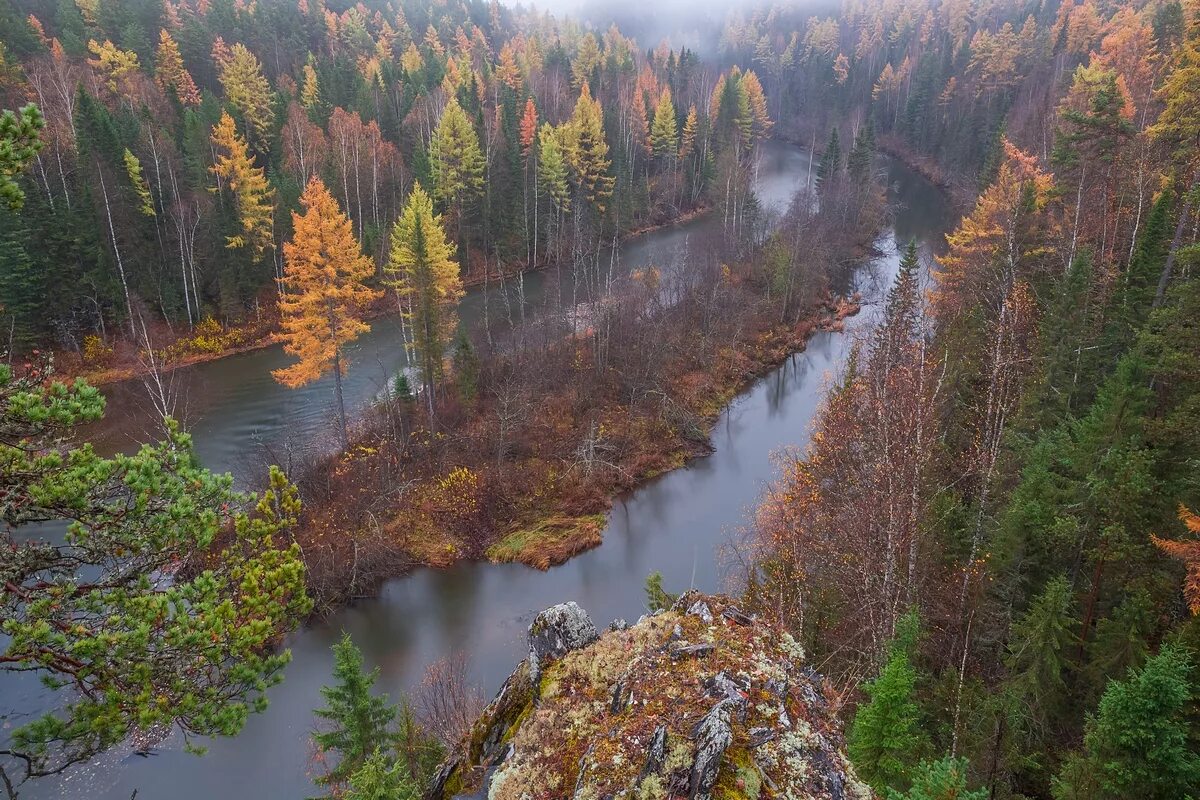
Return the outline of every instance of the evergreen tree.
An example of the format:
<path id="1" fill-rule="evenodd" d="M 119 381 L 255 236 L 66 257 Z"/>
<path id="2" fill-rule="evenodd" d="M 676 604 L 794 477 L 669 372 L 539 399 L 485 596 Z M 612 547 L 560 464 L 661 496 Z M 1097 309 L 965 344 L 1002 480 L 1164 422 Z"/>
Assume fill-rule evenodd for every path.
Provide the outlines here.
<path id="1" fill-rule="evenodd" d="M 841 169 L 842 158 L 838 132 L 836 127 L 831 130 L 830 137 L 820 160 L 817 175 L 817 187 L 825 188 L 835 181 Z"/>
<path id="2" fill-rule="evenodd" d="M 889 648 L 886 661 L 878 676 L 862 688 L 869 699 L 858 708 L 847 738 L 848 752 L 859 776 L 880 794 L 909 787 L 911 772 L 928 746 L 927 738 L 921 727 L 921 715 L 915 696 L 917 673 L 911 662 L 911 653 L 915 646 L 918 624 L 915 612 L 908 612 L 897 624 L 896 636 Z"/>
<path id="3" fill-rule="evenodd" d="M 39 674 L 46 689 L 69 693 L 62 706 L 11 731 L 5 748 L 24 765 L 24 775 L 3 774 L 5 782 L 52 774 L 141 734 L 178 731 L 187 736 L 236 735 L 250 715 L 267 707 L 266 689 L 279 681 L 291 654 L 276 645 L 311 609 L 299 545 L 286 543 L 301 511 L 298 492 L 275 467 L 260 498 L 234 492 L 231 476 L 214 474 L 199 466 L 190 438 L 169 418 L 164 421 L 166 440 L 145 445 L 132 454 L 103 458 L 89 445 L 69 446 L 84 425 L 101 420 L 106 400 L 81 379 L 68 386 L 41 369 L 19 378 L 0 363 L 0 486 L 5 524 L 0 541 L 6 586 L 0 669 Z M 66 532 L 50 541 L 39 533 L 49 521 Z"/>
<path id="4" fill-rule="evenodd" d="M 345 785 L 365 767 L 369 770 L 358 776 L 362 792 L 379 786 L 389 771 L 386 758 L 380 753 L 394 746 L 395 736 L 392 727 L 396 717 L 396 709 L 389 705 L 387 695 L 374 695 L 371 690 L 379 675 L 378 669 L 366 673 L 361 653 L 347 633 L 334 647 L 334 685 L 322 687 L 320 691 L 327 705 L 314 711 L 315 715 L 326 722 L 327 726 L 312 736 L 323 757 L 336 756 L 338 762 L 315 780 L 319 785 L 337 788 Z M 367 798 L 379 795 L 363 794 Z"/>
<path id="5" fill-rule="evenodd" d="M 985 789 L 967 790 L 967 771 L 968 765 L 966 760 L 945 757 L 934 761 L 924 760 L 914 767 L 911 774 L 912 782 L 911 788 L 905 792 L 890 790 L 886 793 L 887 800 L 985 800 L 988 794 Z"/>
<path id="6" fill-rule="evenodd" d="M 1060 800 L 1090 797 L 1099 800 L 1122 800 L 1136 796 L 1148 800 L 1176 800 L 1200 793 L 1200 760 L 1189 719 L 1194 699 L 1192 656 L 1178 646 L 1168 646 L 1125 680 L 1113 680 L 1105 691 L 1095 717 L 1089 719 L 1082 753 L 1073 757 L 1055 782 L 1054 795 Z"/>
<path id="7" fill-rule="evenodd" d="M 16 211 L 23 207 L 24 195 L 15 178 L 36 155 L 42 146 L 40 134 L 45 124 L 41 111 L 35 104 L 28 104 L 15 113 L 6 109 L 0 115 L 0 200 L 6 203 L 11 210 Z"/>
<path id="8" fill-rule="evenodd" d="M 1070 585 L 1064 577 L 1058 576 L 1049 582 L 1024 615 L 1013 627 L 1005 662 L 1009 672 L 1007 686 L 1018 704 L 1025 709 L 1032 724 L 1021 731 L 1031 751 L 1036 752 L 1048 737 L 1047 727 L 1057 718 L 1067 697 L 1065 676 L 1068 666 L 1068 650 L 1078 640 L 1075 633 L 1074 604 Z"/>
<path id="9" fill-rule="evenodd" d="M 865 179 L 869 174 L 874 157 L 876 145 L 873 124 L 869 119 L 860 129 L 854 141 L 853 147 L 847 159 L 847 167 L 850 174 L 853 178 L 860 181 Z"/>
<path id="10" fill-rule="evenodd" d="M 408 773 L 406 766 L 388 757 L 383 751 L 378 749 L 350 776 L 348 789 L 341 796 L 342 800 L 419 800 L 422 796 L 420 789 Z"/>

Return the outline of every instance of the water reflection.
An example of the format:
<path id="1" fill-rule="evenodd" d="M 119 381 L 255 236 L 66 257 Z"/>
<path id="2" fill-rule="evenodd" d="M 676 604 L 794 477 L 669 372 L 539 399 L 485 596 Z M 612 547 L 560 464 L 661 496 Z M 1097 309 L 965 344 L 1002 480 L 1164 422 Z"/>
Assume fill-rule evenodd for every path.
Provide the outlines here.
<path id="1" fill-rule="evenodd" d="M 853 337 L 880 311 L 875 302 L 848 323 L 851 335 L 818 333 L 805 349 L 738 398 L 720 418 L 713 432 L 714 454 L 651 482 L 615 502 L 601 546 L 545 573 L 517 565 L 460 564 L 448 570 L 422 570 L 386 585 L 379 600 L 361 603 L 295 634 L 289 641 L 294 657 L 285 682 L 271 691 L 271 706 L 265 714 L 253 716 L 238 739 L 211 741 L 209 754 L 201 760 L 170 747 L 152 759 L 135 759 L 117 769 L 77 771 L 64 783 L 43 782 L 22 796 L 126 800 L 136 788 L 140 797 L 204 800 L 214 797 L 302 798 L 314 792 L 306 774 L 305 752 L 314 708 L 320 705 L 319 687 L 328 680 L 333 663 L 329 648 L 343 630 L 350 632 L 363 650 L 368 664 L 381 667 L 380 688 L 395 694 L 417 685 L 427 664 L 461 649 L 471 654 L 470 677 L 490 694 L 523 654 L 525 629 L 535 612 L 551 604 L 575 599 L 602 625 L 617 617 L 634 620 L 643 612 L 643 583 L 648 572 L 660 570 L 670 591 L 693 585 L 709 591 L 722 589 L 720 548 L 739 527 L 774 470 L 771 454 L 786 446 L 802 446 L 808 441 L 810 422 L 827 386 L 843 362 Z M 889 173 L 905 204 L 896 231 L 880 240 L 886 254 L 856 277 L 856 286 L 869 299 L 877 301 L 892 280 L 899 261 L 895 242 L 916 235 L 930 244 L 938 242 L 948 214 L 940 195 L 906 170 L 893 166 Z M 234 372 L 261 370 L 275 355 L 267 351 L 249 355 L 256 366 L 211 366 L 226 393 L 212 401 L 205 422 L 217 433 L 231 426 L 242 431 L 301 424 L 323 413 L 297 401 L 283 406 L 298 419 L 280 418 L 279 394 L 270 402 L 260 395 L 273 391 L 264 383 L 248 389 L 253 377 L 235 380 Z M 807 155 L 796 149 L 770 152 L 782 161 L 778 180 L 794 187 L 803 181 Z M 680 242 L 679 230 L 656 235 Z M 233 401 L 250 403 L 255 410 L 244 410 Z"/>

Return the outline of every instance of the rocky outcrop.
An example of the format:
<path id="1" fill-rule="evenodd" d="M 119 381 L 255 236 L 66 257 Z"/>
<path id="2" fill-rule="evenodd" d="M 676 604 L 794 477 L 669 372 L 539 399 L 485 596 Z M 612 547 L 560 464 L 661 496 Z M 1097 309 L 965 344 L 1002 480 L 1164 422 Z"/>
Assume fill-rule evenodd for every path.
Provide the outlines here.
<path id="1" fill-rule="evenodd" d="M 821 677 L 803 664 L 803 651 L 796 642 L 743 612 L 730 598 L 688 592 L 668 611 L 645 617 L 633 626 L 614 625 L 601 635 L 579 606 L 568 602 L 537 615 L 529 633 L 529 656 L 508 679 L 459 750 L 446 761 L 429 793 L 430 800 L 447 800 L 455 796 L 510 800 L 553 797 L 577 800 L 645 800 L 687 797 L 691 800 L 786 798 L 790 800 L 871 800 L 871 791 L 856 778 L 845 755 L 841 731 L 826 702 Z"/>

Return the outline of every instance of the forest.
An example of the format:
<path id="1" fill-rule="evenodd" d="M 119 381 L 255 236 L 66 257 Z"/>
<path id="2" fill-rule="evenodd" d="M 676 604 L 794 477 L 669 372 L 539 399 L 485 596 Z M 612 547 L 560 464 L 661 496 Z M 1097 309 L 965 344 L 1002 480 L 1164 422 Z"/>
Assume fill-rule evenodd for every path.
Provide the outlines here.
<path id="1" fill-rule="evenodd" d="M 597 546 L 633 491 L 714 453 L 714 430 L 743 395 L 827 336 L 850 342 L 805 430 L 771 430 L 775 470 L 723 553 L 709 553 L 747 609 L 802 648 L 846 728 L 846 752 L 859 778 L 886 800 L 1200 798 L 1200 440 L 1200 282 L 1200 5 L 1194 0 L 854 0 L 708 5 L 687 20 L 594 1 L 569 14 L 493 1 L 0 0 L 0 374 L 0 487 L 4 720 L 0 780 L 8 797 L 67 796 L 62 780 L 85 769 L 128 773 L 105 757 L 174 748 L 200 752 L 265 713 L 303 632 L 423 568 L 514 561 L 545 572 Z M 320 691 L 306 773 L 324 797 L 419 798 L 481 710 L 465 650 L 432 663 L 396 706 L 379 693 L 358 633 L 336 640 L 333 683 Z M 176 379 L 199 364 L 275 347 L 287 357 L 269 375 L 285 391 L 329 385 L 323 434 L 303 449 L 269 450 L 249 482 L 202 462 Z M 891 165 L 899 164 L 936 186 L 956 213 L 939 242 L 899 241 Z M 127 411 L 110 390 L 123 381 L 147 397 L 154 433 L 115 453 L 88 438 Z M 367 337 L 390 324 L 398 364 L 365 404 L 348 395 Z M 763 153 L 781 142 L 808 161 L 780 207 L 763 201 Z M 628 243 L 674 229 L 690 232 L 674 263 L 619 264 Z M 894 255 L 896 278 L 874 298 L 859 277 Z M 644 611 L 668 609 L 679 586 L 647 578 Z"/>

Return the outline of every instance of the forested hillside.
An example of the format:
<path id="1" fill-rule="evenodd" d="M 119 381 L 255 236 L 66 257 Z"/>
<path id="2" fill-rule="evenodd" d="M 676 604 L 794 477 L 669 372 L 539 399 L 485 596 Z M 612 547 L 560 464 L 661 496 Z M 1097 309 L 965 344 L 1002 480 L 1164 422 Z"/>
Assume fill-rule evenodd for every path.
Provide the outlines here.
<path id="1" fill-rule="evenodd" d="M 910 250 L 879 325 L 831 389 L 807 450 L 793 454 L 757 512 L 750 543 L 757 557 L 747 585 L 762 609 L 800 632 L 821 666 L 862 691 L 849 742 L 851 758 L 876 791 L 902 791 L 961 770 L 983 797 L 1161 798 L 1194 796 L 1200 783 L 1194 716 L 1197 589 L 1197 369 L 1200 365 L 1197 190 L 1200 183 L 1200 9 L 1193 3 L 969 3 L 845 3 L 837 15 L 819 19 L 786 5 L 734 17 L 723 40 L 728 52 L 758 65 L 780 130 L 826 142 L 826 156 L 863 131 L 963 195 L 978 186 L 978 197 L 924 275 L 916 250 Z"/>
<path id="2" fill-rule="evenodd" d="M 713 181 L 733 206 L 745 201 L 743 181 L 730 179 L 731 163 L 771 127 L 761 86 L 753 73 L 734 73 L 720 86 L 731 93 L 718 120 L 713 69 L 685 50 L 646 50 L 614 29 L 590 32 L 574 24 L 481 2 L 374 4 L 327 8 L 323 3 L 143 2 L 28 3 L 5 0 L 0 102 L 11 109 L 34 101 L 45 117 L 44 144 L 24 178 L 25 207 L 3 215 L 2 290 L 6 334 L 16 349 L 51 346 L 81 355 L 85 369 L 102 365 L 125 340 L 185 338 L 179 352 L 220 350 L 262 336 L 264 317 L 273 317 L 293 211 L 312 176 L 325 181 L 383 280 L 391 228 L 410 190 L 419 184 L 437 201 L 469 284 L 593 249 L 620 233 L 672 219 L 705 202 L 705 188 Z"/>
<path id="3" fill-rule="evenodd" d="M 474 0 L 340 2 L 211 0 L 0 0 L 0 190 L 0 503 L 6 668 L 43 675 L 70 700 L 15 728 L 0 774 L 20 787 L 131 741 L 150 749 L 168 735 L 236 735 L 282 675 L 288 653 L 272 649 L 305 615 L 374 595 L 383 582 L 423 565 L 517 561 L 544 570 L 599 544 L 615 497 L 711 451 L 711 427 L 736 395 L 862 307 L 851 281 L 892 254 L 883 155 L 939 184 L 963 211 L 942 242 L 900 245 L 899 273 L 805 431 L 775 430 L 781 472 L 757 502 L 730 563 L 745 595 L 732 625 L 771 624 L 826 682 L 794 710 L 828 703 L 848 719 L 847 753 L 859 777 L 887 800 L 1200 798 L 1200 325 L 1200 3 L 1195 0 L 854 0 L 824 5 L 782 1 L 721 10 L 719 30 L 701 48 L 641 38 L 665 27 L 632 8 L 624 31 L 595 3 L 578 19 Z M 278 341 L 289 360 L 265 373 L 289 390 L 331 378 L 330 439 L 301 453 L 270 451 L 269 485 L 255 497 L 202 468 L 173 416 L 170 368 Z M 463 675 L 453 672 L 434 723 L 372 698 L 361 656 L 346 638 L 322 720 L 370 716 L 351 736 L 336 727 L 317 735 L 319 781 L 338 797 L 415 796 L 442 745 L 453 751 L 471 726 Z M 96 388 L 57 382 L 63 372 L 105 378 L 144 373 L 162 443 L 106 459 L 78 438 L 105 410 Z M 342 384 L 358 343 L 384 315 L 395 315 L 402 362 L 362 409 L 346 402 Z M 622 239 L 707 213 L 713 227 L 672 262 L 617 269 Z M 786 208 L 766 208 L 754 190 L 769 138 L 805 147 L 810 168 Z M 756 772 L 748 738 L 727 796 L 782 796 Z M 671 606 L 658 574 L 647 581 L 650 611 Z M 67 533 L 46 543 L 24 532 L 49 521 Z M 526 296 L 526 271 L 545 271 L 536 303 Z M 602 721 L 622 713 L 620 684 Z"/>

